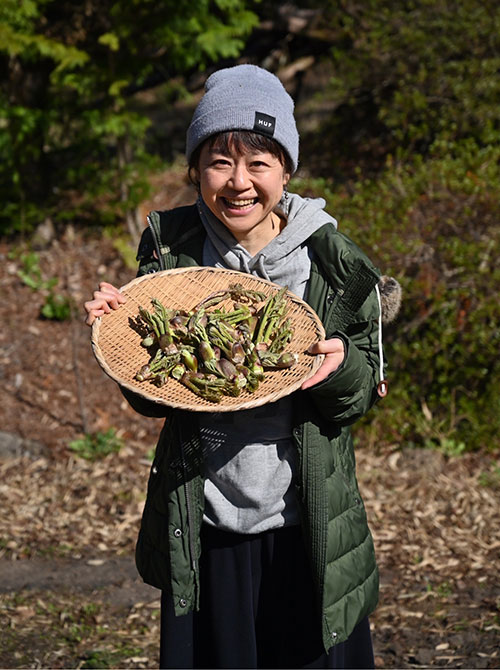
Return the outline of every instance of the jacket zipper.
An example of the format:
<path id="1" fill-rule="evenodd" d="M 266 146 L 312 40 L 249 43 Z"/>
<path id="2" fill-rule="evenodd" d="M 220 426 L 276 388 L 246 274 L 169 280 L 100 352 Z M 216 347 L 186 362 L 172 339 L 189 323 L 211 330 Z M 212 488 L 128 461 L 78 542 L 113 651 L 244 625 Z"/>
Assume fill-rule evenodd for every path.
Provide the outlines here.
<path id="1" fill-rule="evenodd" d="M 181 461 L 184 479 L 184 485 L 186 497 L 186 509 L 188 529 L 188 539 L 191 561 L 191 566 L 195 575 L 197 572 L 197 565 L 195 549 L 195 544 L 193 522 L 193 502 L 191 496 L 191 487 L 190 483 L 187 479 L 187 472 L 184 448 L 184 442 L 182 438 L 182 433 L 179 426 L 179 431 L 181 439 Z"/>
<path id="2" fill-rule="evenodd" d="M 303 489 L 304 503 L 308 508 L 310 513 L 318 512 L 317 508 L 311 509 L 310 505 L 311 501 L 305 499 L 311 495 L 310 490 L 310 484 L 309 480 L 310 476 L 309 468 L 311 455 L 307 453 L 304 455 L 304 449 L 310 450 L 310 446 L 308 443 L 307 431 L 303 423 L 301 427 L 295 427 L 293 432 L 296 439 L 301 445 L 302 473 L 302 485 Z M 324 596 L 325 574 L 325 555 L 321 551 L 319 544 L 319 537 L 313 539 L 314 544 L 313 551 L 317 557 L 317 565 L 318 593 L 321 603 L 321 609 L 325 623 L 326 619 L 324 613 Z"/>

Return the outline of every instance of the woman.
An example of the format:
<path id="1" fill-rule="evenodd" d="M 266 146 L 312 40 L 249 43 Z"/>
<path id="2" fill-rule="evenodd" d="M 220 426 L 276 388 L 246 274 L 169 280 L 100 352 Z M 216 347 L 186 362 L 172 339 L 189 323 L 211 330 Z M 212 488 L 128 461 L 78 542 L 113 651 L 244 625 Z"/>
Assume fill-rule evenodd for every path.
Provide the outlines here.
<path id="1" fill-rule="evenodd" d="M 193 413 L 162 408 L 121 389 L 134 408 L 149 416 L 166 415 L 151 473 L 136 554 L 137 566 L 144 580 L 162 590 L 160 667 L 242 668 L 247 667 L 374 667 L 368 618 L 378 598 L 378 575 L 373 546 L 356 480 L 354 455 L 349 426 L 368 411 L 381 393 L 383 373 L 379 273 L 355 244 L 336 230 L 336 221 L 324 211 L 324 201 L 287 193 L 287 184 L 298 165 L 299 139 L 293 114 L 293 101 L 275 76 L 256 66 L 242 65 L 215 72 L 207 81 L 205 94 L 195 111 L 187 136 L 188 171 L 200 194 L 195 205 L 151 214 L 138 250 L 139 274 L 188 265 L 218 266 L 250 273 L 287 286 L 314 308 L 325 326 L 326 339 L 312 346 L 311 353 L 325 353 L 323 365 L 297 392 L 265 407 L 233 413 Z M 125 298 L 113 286 L 103 283 L 86 306 L 88 323 L 121 304 Z"/>

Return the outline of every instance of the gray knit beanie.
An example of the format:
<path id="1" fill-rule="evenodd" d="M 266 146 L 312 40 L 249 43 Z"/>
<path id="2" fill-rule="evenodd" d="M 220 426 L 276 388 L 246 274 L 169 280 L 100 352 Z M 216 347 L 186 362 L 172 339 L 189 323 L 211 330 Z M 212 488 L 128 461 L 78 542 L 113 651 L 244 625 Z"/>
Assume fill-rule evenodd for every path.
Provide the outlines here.
<path id="1" fill-rule="evenodd" d="M 284 148 L 290 157 L 295 171 L 298 165 L 299 137 L 293 113 L 294 103 L 277 76 L 255 65 L 245 64 L 214 72 L 206 81 L 204 94 L 195 111 L 187 133 L 186 154 L 188 161 L 196 148 L 207 138 L 219 132 L 231 130 L 249 130 L 273 138 Z"/>

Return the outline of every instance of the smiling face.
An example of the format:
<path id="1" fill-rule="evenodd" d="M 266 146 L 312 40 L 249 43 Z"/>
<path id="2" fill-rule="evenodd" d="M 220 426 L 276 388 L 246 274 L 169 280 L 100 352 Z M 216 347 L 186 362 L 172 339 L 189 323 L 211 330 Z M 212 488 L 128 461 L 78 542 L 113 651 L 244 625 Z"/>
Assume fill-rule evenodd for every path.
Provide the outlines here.
<path id="1" fill-rule="evenodd" d="M 283 222 L 273 210 L 281 199 L 289 177 L 278 155 L 257 147 L 247 146 L 230 141 L 228 142 L 206 142 L 201 149 L 195 174 L 199 183 L 201 197 L 212 212 L 231 232 L 237 241 L 253 255 L 265 246 L 280 232 Z"/>

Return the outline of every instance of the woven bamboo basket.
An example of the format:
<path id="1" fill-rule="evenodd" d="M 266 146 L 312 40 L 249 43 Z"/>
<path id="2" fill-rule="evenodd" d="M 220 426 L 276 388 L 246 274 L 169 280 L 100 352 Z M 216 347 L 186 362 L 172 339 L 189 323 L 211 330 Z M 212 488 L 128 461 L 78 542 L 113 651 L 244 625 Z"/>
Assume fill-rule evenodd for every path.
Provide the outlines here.
<path id="1" fill-rule="evenodd" d="M 213 292 L 227 289 L 231 284 L 238 283 L 246 287 L 270 295 L 280 289 L 278 285 L 251 275 L 230 270 L 207 267 L 193 267 L 168 270 L 135 278 L 120 289 L 128 301 L 119 308 L 95 320 L 92 328 L 91 341 L 94 355 L 105 373 L 121 386 L 152 402 L 186 410 L 220 412 L 249 409 L 275 401 L 300 388 L 301 384 L 315 373 L 324 359 L 323 355 L 314 356 L 307 353 L 308 346 L 326 337 L 321 321 L 309 305 L 291 293 L 287 293 L 288 313 L 294 332 L 293 339 L 285 350 L 297 353 L 299 357 L 297 363 L 290 369 L 266 371 L 265 378 L 254 393 L 243 390 L 239 397 L 223 397 L 220 403 L 213 403 L 197 396 L 175 379 L 168 379 L 165 385 L 157 387 L 147 381 L 139 382 L 134 377 L 139 368 L 150 360 L 149 353 L 140 345 L 141 336 L 132 326 L 137 317 L 139 305 L 151 310 L 151 298 L 156 298 L 168 308 L 190 310 L 206 297 Z M 232 302 L 228 301 L 221 304 L 230 310 Z"/>

